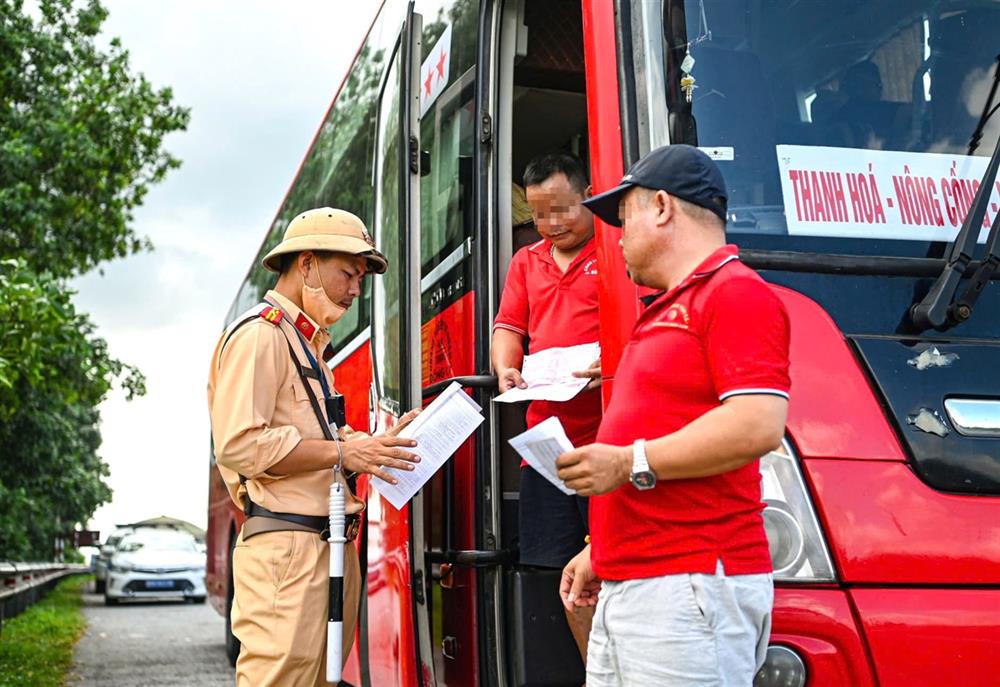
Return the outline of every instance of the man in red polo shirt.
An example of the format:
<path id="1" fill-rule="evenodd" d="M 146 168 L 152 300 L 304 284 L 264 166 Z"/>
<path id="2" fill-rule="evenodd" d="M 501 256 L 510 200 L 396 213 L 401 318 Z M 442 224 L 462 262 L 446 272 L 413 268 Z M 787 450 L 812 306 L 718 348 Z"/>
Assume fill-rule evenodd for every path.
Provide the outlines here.
<path id="1" fill-rule="evenodd" d="M 530 355 L 546 349 L 596 342 L 599 338 L 597 258 L 593 238 L 593 214 L 581 204 L 591 194 L 584 165 L 577 157 L 564 153 L 552 153 L 538 157 L 528 164 L 524 176 L 526 197 L 542 240 L 518 250 L 511 262 L 493 332 L 491 354 L 501 393 L 524 383 L 520 374 L 526 340 Z M 533 469 L 522 462 L 519 509 L 519 543 L 521 564 L 560 569 L 579 551 L 587 532 L 587 499 L 563 493 Z M 575 398 L 565 402 L 532 401 L 527 408 L 527 423 L 529 428 L 552 416 L 559 417 L 574 446 L 594 442 L 601 417 L 600 368 L 597 362 L 589 370 L 576 373 L 592 380 Z M 567 620 L 581 653 L 585 658 L 592 608 L 567 608 Z"/>
<path id="2" fill-rule="evenodd" d="M 615 387 L 595 442 L 559 457 L 559 476 L 581 495 L 593 495 L 590 506 L 591 543 L 564 568 L 561 590 L 565 606 L 593 605 L 599 592 L 588 654 L 588 685 L 749 686 L 765 657 L 773 596 L 770 555 L 761 515 L 759 457 L 781 445 L 787 413 L 789 324 L 784 308 L 764 280 L 740 262 L 736 247 L 725 243 L 726 192 L 718 167 L 696 147 L 674 145 L 654 150 L 631 167 L 619 186 L 585 203 L 605 222 L 624 227 L 621 244 L 630 276 L 637 283 L 660 291 L 648 299 L 616 370 Z"/>

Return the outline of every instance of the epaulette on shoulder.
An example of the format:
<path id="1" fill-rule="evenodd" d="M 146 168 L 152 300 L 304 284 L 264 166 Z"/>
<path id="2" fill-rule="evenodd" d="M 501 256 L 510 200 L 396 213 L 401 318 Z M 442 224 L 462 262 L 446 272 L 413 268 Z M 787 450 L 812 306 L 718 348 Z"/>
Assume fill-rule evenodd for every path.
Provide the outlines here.
<path id="1" fill-rule="evenodd" d="M 279 308 L 271 306 L 267 306 L 260 311 L 259 317 L 273 325 L 278 325 L 284 316 L 284 312 Z"/>
<path id="2" fill-rule="evenodd" d="M 285 313 L 279 308 L 265 304 L 258 304 L 234 320 L 227 328 L 223 334 L 223 342 L 220 348 L 220 360 L 221 358 L 221 350 L 225 348 L 229 341 L 238 330 L 249 323 L 262 320 L 274 326 L 279 324 Z"/>

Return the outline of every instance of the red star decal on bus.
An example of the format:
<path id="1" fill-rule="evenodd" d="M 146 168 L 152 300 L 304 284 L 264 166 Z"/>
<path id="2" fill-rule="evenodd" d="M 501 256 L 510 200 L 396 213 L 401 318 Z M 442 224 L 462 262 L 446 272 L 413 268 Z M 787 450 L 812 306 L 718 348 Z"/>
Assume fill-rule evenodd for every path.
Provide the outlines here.
<path id="1" fill-rule="evenodd" d="M 424 83 L 425 93 L 428 98 L 431 94 L 432 82 L 432 74 L 429 69 L 426 81 Z"/>
<path id="2" fill-rule="evenodd" d="M 444 79 L 444 71 L 446 60 L 447 55 L 442 48 L 439 58 L 438 62 L 436 66 L 438 73 L 438 80 Z"/>

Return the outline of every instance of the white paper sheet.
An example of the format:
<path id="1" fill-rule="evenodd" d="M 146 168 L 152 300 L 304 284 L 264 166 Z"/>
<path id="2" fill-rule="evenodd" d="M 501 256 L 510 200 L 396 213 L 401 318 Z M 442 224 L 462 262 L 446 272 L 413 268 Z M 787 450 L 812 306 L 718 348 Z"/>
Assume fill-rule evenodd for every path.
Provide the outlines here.
<path id="1" fill-rule="evenodd" d="M 559 419 L 553 416 L 521 434 L 509 439 L 509 443 L 526 462 L 555 486 L 565 493 L 571 495 L 577 493 L 566 486 L 557 474 L 556 461 L 561 454 L 574 448 L 567 436 Z"/>
<path id="2" fill-rule="evenodd" d="M 521 375 L 528 386 L 524 389 L 514 388 L 495 397 L 494 402 L 515 402 L 529 400 L 567 401 L 574 397 L 586 386 L 590 379 L 574 377 L 572 373 L 588 369 L 600 356 L 600 343 L 594 342 L 575 346 L 546 349 L 525 357 L 522 364 Z"/>
<path id="3" fill-rule="evenodd" d="M 397 510 L 402 508 L 452 455 L 483 421 L 482 408 L 464 392 L 458 383 L 453 383 L 419 414 L 415 420 L 400 432 L 399 437 L 416 439 L 417 447 L 406 449 L 420 456 L 421 460 L 412 471 L 385 467 L 385 471 L 397 478 L 398 483 L 394 485 L 375 477 L 373 483 L 377 489 Z"/>

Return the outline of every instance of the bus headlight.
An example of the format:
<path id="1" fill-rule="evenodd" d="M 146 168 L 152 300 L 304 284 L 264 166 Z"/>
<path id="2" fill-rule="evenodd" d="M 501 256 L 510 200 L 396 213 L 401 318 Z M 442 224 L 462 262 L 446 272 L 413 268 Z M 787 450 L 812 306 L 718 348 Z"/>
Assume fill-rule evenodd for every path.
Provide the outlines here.
<path id="1" fill-rule="evenodd" d="M 763 457 L 760 462 L 762 497 L 766 506 L 762 514 L 769 544 L 775 582 L 834 582 L 836 578 L 830 555 L 816 516 L 795 455 L 789 443 L 785 441 L 780 449 Z"/>

